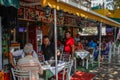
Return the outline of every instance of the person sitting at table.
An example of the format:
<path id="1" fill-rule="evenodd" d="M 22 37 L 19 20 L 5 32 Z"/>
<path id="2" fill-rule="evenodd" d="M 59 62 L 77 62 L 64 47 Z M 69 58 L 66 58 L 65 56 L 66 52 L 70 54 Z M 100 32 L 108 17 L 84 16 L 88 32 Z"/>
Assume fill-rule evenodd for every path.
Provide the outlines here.
<path id="1" fill-rule="evenodd" d="M 15 68 L 16 66 L 16 64 L 14 62 L 14 58 L 17 60 L 24 57 L 25 55 L 24 50 L 22 49 L 16 51 L 12 51 L 12 48 L 9 54 L 9 56 L 11 67 Z M 37 53 L 33 50 L 33 54 L 32 54 L 34 58 L 38 59 L 38 57 Z M 30 43 L 26 43 L 25 46 L 25 47 L 30 46 L 34 46 Z"/>
<path id="2" fill-rule="evenodd" d="M 101 60 L 102 62 L 104 57 L 102 56 L 106 54 L 107 47 L 107 43 L 106 40 L 103 40 L 101 46 Z"/>
<path id="3" fill-rule="evenodd" d="M 32 44 L 28 46 L 25 46 L 23 50 L 24 50 L 25 55 L 26 56 L 18 60 L 17 67 L 19 69 L 25 71 L 23 70 L 27 71 L 31 71 L 32 72 L 31 76 L 33 77 L 31 77 L 32 79 L 33 80 L 44 80 L 41 78 L 39 78 L 39 74 L 42 75 L 43 74 L 43 70 L 40 63 L 38 59 L 37 59 L 32 56 L 33 54 L 33 48 Z M 26 79 L 28 78 L 24 79 L 24 80 L 28 80 Z"/>
<path id="4" fill-rule="evenodd" d="M 75 50 L 79 50 L 78 51 L 80 50 L 84 50 L 83 43 L 82 45 L 81 41 L 78 41 L 76 47 L 75 45 Z"/>
<path id="5" fill-rule="evenodd" d="M 94 59 L 97 59 L 98 57 L 97 44 L 95 40 L 91 40 L 88 44 L 88 48 L 93 48 L 94 50 L 94 54 L 93 55 Z"/>
<path id="6" fill-rule="evenodd" d="M 51 43 L 48 36 L 43 36 L 43 43 L 41 48 L 41 52 L 44 56 L 45 60 L 48 60 L 56 58 L 55 57 L 55 49 L 54 44 Z"/>

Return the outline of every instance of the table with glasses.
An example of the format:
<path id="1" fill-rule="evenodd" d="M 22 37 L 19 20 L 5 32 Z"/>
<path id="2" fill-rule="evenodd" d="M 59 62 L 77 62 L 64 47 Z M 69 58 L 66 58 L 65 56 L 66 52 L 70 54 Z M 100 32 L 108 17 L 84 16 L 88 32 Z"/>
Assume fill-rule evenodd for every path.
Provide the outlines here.
<path id="1" fill-rule="evenodd" d="M 80 51 L 75 51 L 75 54 L 77 58 L 81 58 L 82 60 L 82 66 L 84 66 L 85 60 L 86 58 L 86 69 L 88 69 L 88 60 L 90 55 L 88 51 L 84 50 L 78 50 Z"/>
<path id="2" fill-rule="evenodd" d="M 43 75 L 44 79 L 47 80 L 53 76 L 55 75 L 55 67 L 56 69 L 55 64 L 53 65 L 49 64 L 48 60 L 47 62 L 46 60 L 45 63 L 48 62 L 47 64 L 42 65 L 43 71 L 44 69 L 44 74 Z M 59 73 L 65 66 L 65 62 L 61 61 L 59 61 L 57 67 L 58 65 L 58 69 L 57 69 Z"/>

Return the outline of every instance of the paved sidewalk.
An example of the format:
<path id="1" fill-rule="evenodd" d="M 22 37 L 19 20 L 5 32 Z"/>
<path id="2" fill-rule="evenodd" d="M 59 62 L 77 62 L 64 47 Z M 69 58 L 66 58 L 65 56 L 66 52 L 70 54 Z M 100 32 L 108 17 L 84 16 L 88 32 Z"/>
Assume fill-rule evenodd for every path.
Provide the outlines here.
<path id="1" fill-rule="evenodd" d="M 96 74 L 96 76 L 94 80 L 120 80 L 120 55 L 117 55 L 112 58 L 112 62 L 109 64 L 101 64 L 101 67 L 94 70 L 90 70 L 90 72 Z"/>

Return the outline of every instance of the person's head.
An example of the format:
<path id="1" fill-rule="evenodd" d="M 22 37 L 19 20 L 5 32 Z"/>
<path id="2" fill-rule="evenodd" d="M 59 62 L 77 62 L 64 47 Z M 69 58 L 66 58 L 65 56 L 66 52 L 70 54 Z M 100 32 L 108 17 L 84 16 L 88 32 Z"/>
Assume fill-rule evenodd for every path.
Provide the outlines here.
<path id="1" fill-rule="evenodd" d="M 71 37 L 71 32 L 70 31 L 66 31 L 65 34 L 65 35 L 67 39 Z"/>
<path id="2" fill-rule="evenodd" d="M 24 50 L 25 55 L 32 55 L 33 51 L 33 45 L 30 43 L 26 43 L 23 50 Z"/>
<path id="3" fill-rule="evenodd" d="M 78 41 L 77 44 L 79 46 L 82 44 L 81 41 Z"/>
<path id="4" fill-rule="evenodd" d="M 76 34 L 76 37 L 79 38 L 81 36 L 78 34 Z"/>
<path id="5" fill-rule="evenodd" d="M 43 44 L 47 46 L 50 42 L 49 37 L 47 36 L 43 36 Z"/>

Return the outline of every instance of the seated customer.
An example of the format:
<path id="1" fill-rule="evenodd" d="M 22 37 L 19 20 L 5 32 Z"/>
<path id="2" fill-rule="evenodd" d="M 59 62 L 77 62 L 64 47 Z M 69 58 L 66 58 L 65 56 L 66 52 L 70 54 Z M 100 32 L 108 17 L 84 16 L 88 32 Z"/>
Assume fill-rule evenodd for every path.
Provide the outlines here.
<path id="1" fill-rule="evenodd" d="M 23 50 L 24 50 L 25 56 L 24 58 L 19 59 L 18 63 L 17 64 L 17 68 L 21 70 L 31 71 L 32 75 L 31 73 L 32 77 L 32 80 L 39 80 L 39 74 L 42 75 L 43 73 L 43 71 L 40 63 L 38 59 L 37 59 L 32 56 L 33 52 L 33 48 L 32 44 L 30 45 L 29 43 L 29 46 L 25 46 Z M 42 80 L 41 78 L 40 80 Z"/>
<path id="2" fill-rule="evenodd" d="M 43 39 L 43 43 L 41 49 L 42 54 L 44 55 L 46 61 L 47 60 L 54 59 L 55 55 L 55 49 L 54 44 L 51 43 L 48 36 L 44 36 Z"/>
<path id="3" fill-rule="evenodd" d="M 17 60 L 24 57 L 25 55 L 24 50 L 22 49 L 18 50 L 13 52 L 14 51 L 10 51 L 9 56 L 11 66 L 14 68 L 16 67 L 16 63 L 15 65 L 14 60 L 13 58 L 16 58 Z M 37 59 L 38 59 L 38 56 L 34 50 L 33 49 L 33 53 L 32 56 Z M 25 47 L 29 46 L 33 46 L 32 45 L 31 43 L 27 43 L 26 42 Z"/>
<path id="4" fill-rule="evenodd" d="M 78 41 L 76 47 L 75 45 L 75 50 L 84 50 L 83 44 L 80 42 L 82 41 Z"/>

